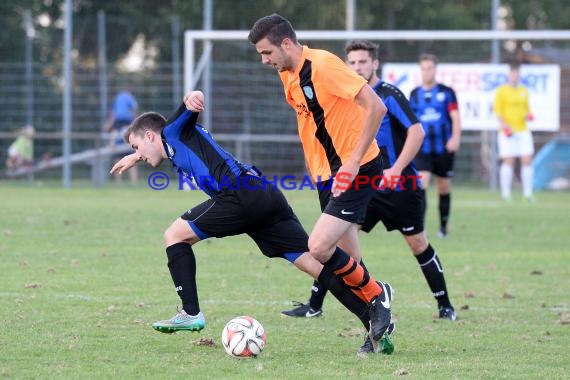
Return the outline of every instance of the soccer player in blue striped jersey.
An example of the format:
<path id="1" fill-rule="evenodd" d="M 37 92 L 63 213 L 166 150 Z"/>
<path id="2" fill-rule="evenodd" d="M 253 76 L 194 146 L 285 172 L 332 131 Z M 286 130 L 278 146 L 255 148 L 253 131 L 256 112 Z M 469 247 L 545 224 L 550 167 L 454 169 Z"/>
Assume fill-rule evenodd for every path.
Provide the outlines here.
<path id="1" fill-rule="evenodd" d="M 376 138 L 381 150 L 385 177 L 400 178 L 398 186 L 380 189 L 370 202 L 364 220 L 360 224 L 363 231 L 370 232 L 378 222 L 382 221 L 388 231 L 399 230 L 416 258 L 437 303 L 440 318 L 455 320 L 456 316 L 454 309 L 450 302 L 441 263 L 437 254 L 429 242 L 424 229 L 424 214 L 423 209 L 425 193 L 421 191 L 421 180 L 419 174 L 412 161 L 422 144 L 424 132 L 408 101 L 398 88 L 380 80 L 377 75 L 379 64 L 377 57 L 377 46 L 370 41 L 357 40 L 348 42 L 345 48 L 348 65 L 364 78 L 386 105 L 388 111 L 381 124 Z M 313 286 L 310 299 L 307 304 L 299 304 L 295 309 L 283 311 L 284 315 L 303 317 L 322 312 L 322 305 L 326 291 L 316 281 Z M 340 247 L 356 259 L 360 259 L 359 247 Z M 371 343 L 366 341 L 360 351 L 367 351 Z M 304 314 L 305 308 L 310 313 Z"/>
<path id="2" fill-rule="evenodd" d="M 112 167 L 111 173 L 121 173 L 143 161 L 155 168 L 167 158 L 183 178 L 194 179 L 194 184 L 211 197 L 185 212 L 168 227 L 164 234 L 168 266 L 175 288 L 182 303 L 182 309 L 172 318 L 155 322 L 152 327 L 159 332 L 170 333 L 181 331 L 199 331 L 205 327 L 205 319 L 199 304 L 196 280 L 196 262 L 192 246 L 208 238 L 246 234 L 254 240 L 264 255 L 271 258 L 277 257 L 285 259 L 326 286 L 345 307 L 358 317 L 366 329 L 371 328 L 370 307 L 358 295 L 362 288 L 346 281 L 349 270 L 338 273 L 338 266 L 361 266 L 344 252 L 336 252 L 340 261 L 321 263 L 308 252 L 308 236 L 280 190 L 271 183 L 263 180 L 259 171 L 255 167 L 241 163 L 217 144 L 206 129 L 197 124 L 198 113 L 204 109 L 204 95 L 198 90 L 185 95 L 185 103 L 167 120 L 157 112 L 148 112 L 139 116 L 129 127 L 123 136 L 136 152 L 124 157 Z M 394 349 L 385 345 L 389 343 L 383 338 L 375 349 Z"/>
<path id="3" fill-rule="evenodd" d="M 456 95 L 453 89 L 440 83 L 436 82 L 436 68 L 438 60 L 434 54 L 421 54 L 419 61 L 422 79 L 422 85 L 412 90 L 410 98 L 411 107 L 419 118 L 425 131 L 425 138 L 421 149 L 414 161 L 422 177 L 422 187 L 425 191 L 429 186 L 432 172 L 436 177 L 436 181 L 439 198 L 439 205 L 440 227 L 438 233 L 439 237 L 446 237 L 448 233 L 448 224 L 451 207 L 451 180 L 454 174 L 453 170 L 455 153 L 460 147 L 461 130 L 460 117 Z"/>

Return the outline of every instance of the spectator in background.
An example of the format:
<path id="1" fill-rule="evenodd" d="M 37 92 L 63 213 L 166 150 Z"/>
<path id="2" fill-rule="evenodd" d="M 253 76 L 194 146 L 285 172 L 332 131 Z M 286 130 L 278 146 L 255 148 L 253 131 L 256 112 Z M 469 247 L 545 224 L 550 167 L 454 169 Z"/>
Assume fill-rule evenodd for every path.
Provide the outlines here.
<path id="1" fill-rule="evenodd" d="M 425 132 L 423 145 L 414 162 L 421 175 L 422 187 L 425 191 L 429 186 L 432 172 L 436 177 L 439 199 L 440 227 L 438 233 L 439 237 L 446 237 L 448 233 L 448 224 L 451 206 L 451 180 L 453 176 L 454 156 L 460 145 L 461 129 L 457 98 L 453 89 L 440 83 L 436 82 L 436 68 L 438 61 L 437 56 L 430 54 L 422 54 L 419 59 L 422 81 L 422 85 L 414 89 L 410 96 L 410 104 L 413 110 L 419 118 Z M 424 208 L 424 221 L 425 219 L 425 206 Z"/>
<path id="2" fill-rule="evenodd" d="M 8 147 L 8 156 L 6 162 L 6 168 L 8 172 L 12 172 L 22 168 L 29 168 L 32 166 L 34 153 L 33 148 L 33 141 L 35 134 L 35 127 L 28 125 L 21 129 L 20 134 L 12 144 Z"/>
<path id="3" fill-rule="evenodd" d="M 519 157 L 521 164 L 521 178 L 524 197 L 530 201 L 534 201 L 533 194 L 533 172 L 532 161 L 534 150 L 532 135 L 525 121 L 534 119 L 529 107 L 529 93 L 527 88 L 520 84 L 520 69 L 518 63 L 510 64 L 508 83 L 498 87 L 496 91 L 494 110 L 499 120 L 498 143 L 499 156 L 502 161 L 500 168 L 500 182 L 501 194 L 504 200 L 509 201 L 511 197 L 511 191 L 515 159 Z"/>
<path id="4" fill-rule="evenodd" d="M 111 111 L 104 130 L 111 133 L 110 143 L 111 147 L 116 147 L 125 143 L 122 136 L 134 119 L 139 105 L 129 89 L 123 89 L 115 97 Z M 129 176 L 132 183 L 136 183 L 138 180 L 138 172 L 136 166 L 133 169 L 129 171 Z M 115 174 L 115 179 L 119 181 L 121 180 L 121 174 Z M 122 154 L 118 154 L 118 157 L 122 157 Z"/>

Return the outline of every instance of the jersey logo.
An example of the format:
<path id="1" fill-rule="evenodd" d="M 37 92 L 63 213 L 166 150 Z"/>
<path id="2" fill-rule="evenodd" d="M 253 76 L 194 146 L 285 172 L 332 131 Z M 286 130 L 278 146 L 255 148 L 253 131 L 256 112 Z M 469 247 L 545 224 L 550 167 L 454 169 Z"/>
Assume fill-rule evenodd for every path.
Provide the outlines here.
<path id="1" fill-rule="evenodd" d="M 440 102 L 444 102 L 445 100 L 445 93 L 442 92 L 438 92 L 436 96 L 436 100 Z"/>
<path id="2" fill-rule="evenodd" d="M 303 91 L 306 97 L 310 100 L 312 100 L 314 96 L 314 94 L 312 88 L 309 86 L 304 86 L 303 89 Z"/>

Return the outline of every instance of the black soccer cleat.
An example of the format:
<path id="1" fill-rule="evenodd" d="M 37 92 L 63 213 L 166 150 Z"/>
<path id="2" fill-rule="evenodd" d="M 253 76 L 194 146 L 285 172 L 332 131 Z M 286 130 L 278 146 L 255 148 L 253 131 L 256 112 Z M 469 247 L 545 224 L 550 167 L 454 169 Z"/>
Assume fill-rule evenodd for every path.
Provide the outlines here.
<path id="1" fill-rule="evenodd" d="M 390 284 L 378 281 L 378 283 L 382 289 L 382 293 L 371 301 L 369 305 L 369 310 L 370 324 L 369 335 L 374 348 L 374 352 L 379 352 L 379 343 L 389 327 L 392 319 L 391 308 L 391 304 L 393 296 L 393 290 Z"/>
<path id="2" fill-rule="evenodd" d="M 455 321 L 456 319 L 456 313 L 453 307 L 439 307 L 439 318 L 442 319 L 448 319 L 452 321 Z"/>
<path id="3" fill-rule="evenodd" d="M 303 317 L 307 318 L 320 317 L 323 313 L 322 309 L 316 309 L 312 308 L 309 304 L 304 304 L 296 301 L 292 301 L 295 307 L 289 310 L 285 310 L 281 311 L 281 314 L 292 317 L 297 317 L 301 318 Z"/>

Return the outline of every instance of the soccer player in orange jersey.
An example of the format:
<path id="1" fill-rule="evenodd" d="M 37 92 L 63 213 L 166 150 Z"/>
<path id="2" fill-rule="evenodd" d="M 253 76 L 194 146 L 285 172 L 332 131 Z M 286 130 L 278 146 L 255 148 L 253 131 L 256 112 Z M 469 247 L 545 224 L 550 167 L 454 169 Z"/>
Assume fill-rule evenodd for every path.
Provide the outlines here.
<path id="1" fill-rule="evenodd" d="M 370 305 L 370 324 L 369 335 L 377 352 L 379 343 L 391 323 L 391 288 L 389 284 L 374 280 L 360 263 L 360 258 L 350 258 L 348 262 L 340 259 L 344 252 L 336 246 L 341 242 L 348 252 L 358 251 L 358 222 L 363 219 L 369 202 L 378 187 L 382 168 L 375 137 L 382 119 L 386 113 L 386 107 L 364 79 L 347 67 L 341 59 L 328 51 L 314 49 L 301 45 L 297 40 L 295 31 L 288 20 L 276 13 L 257 20 L 251 29 L 248 38 L 260 55 L 263 63 L 275 67 L 282 81 L 286 100 L 297 113 L 298 131 L 303 147 L 306 162 L 310 175 L 317 185 L 322 213 L 309 236 L 309 252 L 317 259 L 355 289 L 355 293 Z"/>

